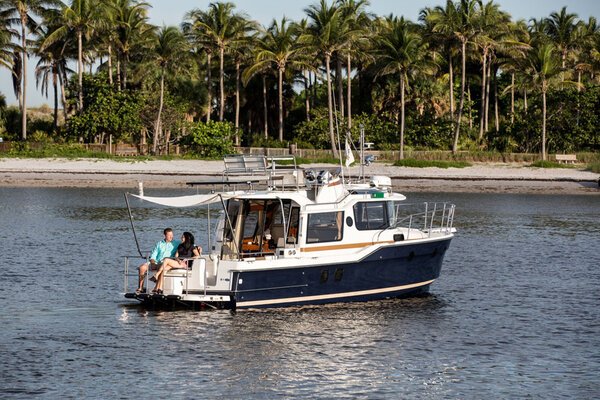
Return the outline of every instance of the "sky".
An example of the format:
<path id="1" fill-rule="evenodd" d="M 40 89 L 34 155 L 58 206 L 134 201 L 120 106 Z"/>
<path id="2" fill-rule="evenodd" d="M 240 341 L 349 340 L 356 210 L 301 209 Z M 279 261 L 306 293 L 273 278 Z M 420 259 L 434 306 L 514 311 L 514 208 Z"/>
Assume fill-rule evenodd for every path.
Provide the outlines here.
<path id="1" fill-rule="evenodd" d="M 568 12 L 577 14 L 580 19 L 586 20 L 592 15 L 600 20 L 600 0 L 495 0 L 503 10 L 509 12 L 515 20 L 546 17 L 553 11 L 559 11 L 566 4 Z M 305 16 L 303 9 L 318 2 L 317 0 L 230 0 L 236 5 L 236 10 L 244 12 L 251 18 L 264 25 L 268 25 L 274 18 L 279 20 L 284 16 L 293 20 L 299 20 Z M 187 12 L 195 8 L 206 9 L 211 0 L 145 0 L 153 6 L 149 11 L 150 23 L 157 25 L 179 25 Z M 377 15 L 387 15 L 392 14 L 416 21 L 421 9 L 445 4 L 446 0 L 371 0 L 368 10 Z M 52 92 L 47 100 L 36 88 L 34 70 L 37 60 L 32 58 L 28 64 L 28 84 L 27 99 L 28 107 L 35 107 L 45 104 L 52 105 Z M 10 72 L 3 67 L 0 71 L 0 93 L 5 95 L 8 104 L 18 104 L 13 92 Z"/>

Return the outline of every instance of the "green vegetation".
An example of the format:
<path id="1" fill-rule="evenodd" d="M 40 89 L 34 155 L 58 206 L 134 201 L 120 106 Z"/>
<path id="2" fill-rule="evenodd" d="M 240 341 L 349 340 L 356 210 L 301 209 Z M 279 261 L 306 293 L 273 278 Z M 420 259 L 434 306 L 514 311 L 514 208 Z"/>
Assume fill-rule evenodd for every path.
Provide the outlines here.
<path id="1" fill-rule="evenodd" d="M 466 162 L 458 161 L 432 161 L 424 160 L 408 159 L 398 160 L 399 161 L 394 162 L 394 166 L 406 167 L 425 168 L 429 167 L 446 168 L 463 168 L 471 166 L 472 164 Z"/>
<path id="2" fill-rule="evenodd" d="M 596 127 L 600 126 L 600 32 L 595 17 L 584 21 L 564 7 L 539 20 L 516 21 L 494 1 L 450 0 L 421 10 L 418 22 L 395 16 L 376 16 L 369 11 L 369 1 L 317 0 L 306 9 L 303 21 L 275 20 L 268 26 L 260 26 L 230 2 L 217 2 L 188 11 L 180 26 L 155 27 L 148 20 L 149 3 L 138 0 L 0 0 L 0 68 L 12 76 L 19 107 L 8 107 L 0 94 L 0 136 L 6 141 L 43 142 L 49 149 L 12 151 L 60 153 L 57 143 L 106 144 L 110 141 L 135 145 L 153 155 L 164 155 L 176 143 L 191 149 L 191 156 L 214 158 L 231 151 L 234 145 L 284 148 L 291 142 L 301 148 L 328 149 L 337 158 L 337 135 L 345 142 L 347 134 L 356 147 L 361 126 L 368 142 L 373 142 L 377 150 L 398 152 L 400 159 L 413 158 L 416 151 L 451 151 L 454 161 L 515 158 L 514 153 L 538 153 L 544 161 L 549 153 L 598 153 L 600 140 Z M 28 54 L 38 57 L 34 83 L 53 103 L 43 114 L 27 108 Z M 66 147 L 65 155 L 82 151 Z"/>
<path id="3" fill-rule="evenodd" d="M 578 166 L 571 164 L 561 163 L 550 161 L 545 161 L 541 160 L 535 162 L 528 166 L 531 166 L 529 167 L 546 168 L 567 168 L 565 169 L 574 168 L 578 168 Z"/>
<path id="4" fill-rule="evenodd" d="M 600 173 L 600 161 L 589 163 L 587 169 L 590 171 L 597 173 Z"/>

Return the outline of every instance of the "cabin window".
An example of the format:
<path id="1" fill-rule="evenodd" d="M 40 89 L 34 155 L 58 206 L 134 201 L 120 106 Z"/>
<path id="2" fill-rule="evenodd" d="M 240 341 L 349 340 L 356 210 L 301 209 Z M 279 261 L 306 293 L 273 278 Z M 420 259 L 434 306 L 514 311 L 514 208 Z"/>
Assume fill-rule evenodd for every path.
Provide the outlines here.
<path id="1" fill-rule="evenodd" d="M 324 213 L 316 213 L 308 215 L 307 232 L 307 236 L 306 243 L 315 243 L 337 241 L 342 240 L 343 234 L 343 212 L 328 212 Z"/>
<path id="2" fill-rule="evenodd" d="M 379 230 L 389 228 L 389 222 L 387 214 L 387 207 L 386 202 L 359 202 L 353 206 L 355 223 L 358 230 Z"/>

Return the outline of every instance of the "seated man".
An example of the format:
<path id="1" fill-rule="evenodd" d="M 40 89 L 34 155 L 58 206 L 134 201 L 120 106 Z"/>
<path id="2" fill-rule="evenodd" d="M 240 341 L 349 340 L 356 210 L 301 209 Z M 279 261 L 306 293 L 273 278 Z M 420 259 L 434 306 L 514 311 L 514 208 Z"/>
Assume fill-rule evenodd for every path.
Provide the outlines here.
<path id="1" fill-rule="evenodd" d="M 157 270 L 161 267 L 163 260 L 174 256 L 178 247 L 181 242 L 173 240 L 173 231 L 170 227 L 163 230 L 164 239 L 158 242 L 155 246 L 150 256 L 149 264 L 145 263 L 139 266 L 139 284 L 136 293 L 141 293 L 143 290 L 143 285 L 145 276 L 149 268 L 153 271 Z"/>

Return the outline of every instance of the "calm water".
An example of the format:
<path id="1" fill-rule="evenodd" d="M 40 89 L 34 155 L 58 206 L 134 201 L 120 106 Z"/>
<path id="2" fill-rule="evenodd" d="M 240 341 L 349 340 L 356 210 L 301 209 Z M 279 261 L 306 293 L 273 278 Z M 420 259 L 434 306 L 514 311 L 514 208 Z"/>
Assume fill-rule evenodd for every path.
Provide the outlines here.
<path id="1" fill-rule="evenodd" d="M 600 377 L 600 196 L 556 196 L 455 194 L 413 195 L 410 200 L 451 200 L 459 206 L 455 224 L 460 231 L 447 254 L 441 278 L 432 286 L 432 295 L 414 299 L 253 312 L 147 312 L 122 298 L 122 257 L 135 249 L 125 212 L 123 194 L 117 190 L 77 189 L 0 189 L 0 228 L 4 242 L 2 254 L 3 287 L 0 293 L 0 398 L 169 398 L 451 398 L 598 398 Z M 197 233 L 207 223 L 199 210 L 170 210 L 134 205 L 141 242 L 148 248 L 159 238 L 166 220 L 179 234 L 185 228 Z M 195 227 L 191 220 L 199 215 L 201 222 Z"/>

